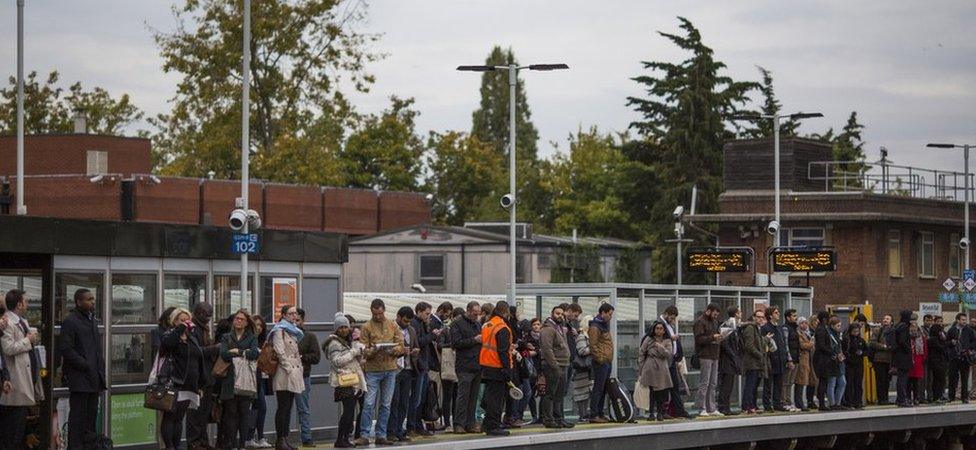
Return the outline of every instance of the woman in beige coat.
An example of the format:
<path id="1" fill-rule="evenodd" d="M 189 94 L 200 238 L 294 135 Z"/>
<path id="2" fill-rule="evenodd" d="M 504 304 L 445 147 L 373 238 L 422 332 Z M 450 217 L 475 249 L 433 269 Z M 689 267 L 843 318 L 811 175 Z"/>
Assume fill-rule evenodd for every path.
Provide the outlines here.
<path id="1" fill-rule="evenodd" d="M 367 389 L 365 378 L 361 365 L 362 361 L 362 345 L 351 340 L 352 330 L 350 320 L 341 312 L 335 314 L 334 322 L 335 332 L 323 343 L 323 349 L 330 363 L 330 384 L 334 389 L 334 400 L 342 406 L 334 448 L 347 448 L 354 447 L 351 440 L 354 429 L 355 410 L 359 399 Z M 344 376 L 351 378 L 350 374 L 355 374 L 357 379 L 354 384 L 351 380 L 343 384 L 339 379 Z"/>
<path id="2" fill-rule="evenodd" d="M 812 368 L 812 355 L 815 347 L 813 335 L 811 332 L 808 319 L 804 317 L 800 317 L 798 321 L 799 355 L 799 360 L 797 366 L 795 384 L 800 388 L 795 391 L 794 400 L 797 407 L 804 411 L 808 410 L 808 406 L 803 403 L 803 398 L 805 393 L 805 389 L 810 389 L 811 386 L 815 389 L 817 385 L 816 377 Z"/>
<path id="3" fill-rule="evenodd" d="M 656 322 L 653 327 L 650 336 L 645 336 L 642 343 L 638 357 L 638 364 L 640 376 L 639 381 L 640 385 L 651 390 L 652 402 L 649 412 L 648 420 L 655 420 L 660 421 L 671 418 L 665 411 L 664 404 L 668 397 L 668 393 L 672 386 L 669 368 L 669 362 L 672 358 L 672 348 L 671 341 L 666 338 L 666 332 L 662 323 Z M 654 413 L 655 407 L 657 411 L 655 417 Z"/>
<path id="4" fill-rule="evenodd" d="M 304 336 L 304 332 L 294 324 L 298 316 L 296 306 L 286 306 L 281 309 L 281 318 L 272 330 L 268 337 L 272 342 L 275 353 L 278 359 L 278 366 L 273 378 L 273 387 L 276 393 L 277 405 L 275 420 L 277 440 L 275 450 L 291 450 L 295 448 L 287 440 L 290 428 L 291 412 L 293 408 L 295 396 L 302 393 L 305 387 L 300 353 L 298 347 L 298 343 Z"/>

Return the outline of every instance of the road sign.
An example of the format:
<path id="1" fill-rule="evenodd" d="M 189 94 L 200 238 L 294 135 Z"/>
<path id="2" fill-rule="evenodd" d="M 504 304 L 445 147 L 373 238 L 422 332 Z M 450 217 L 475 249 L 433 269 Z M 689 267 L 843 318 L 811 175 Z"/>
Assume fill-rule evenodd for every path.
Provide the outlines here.
<path id="1" fill-rule="evenodd" d="M 942 284 L 942 285 L 946 291 L 952 291 L 956 286 L 956 284 L 951 278 L 947 278 Z"/>
<path id="2" fill-rule="evenodd" d="M 772 251 L 773 272 L 819 272 L 832 271 L 836 270 L 836 255 L 833 249 L 792 249 L 778 248 Z"/>
<path id="3" fill-rule="evenodd" d="M 687 269 L 691 272 L 704 272 L 708 273 L 723 272 L 745 272 L 750 270 L 751 260 L 751 252 L 747 249 L 709 248 L 692 248 L 688 250 L 687 259 Z"/>
<path id="4" fill-rule="evenodd" d="M 967 278 L 963 283 L 963 285 L 966 289 L 968 291 L 972 291 L 975 287 L 976 289 L 976 281 L 972 278 Z"/>
<path id="5" fill-rule="evenodd" d="M 976 270 L 973 269 L 963 270 L 963 274 L 962 278 L 965 280 L 966 279 L 976 279 Z"/>
<path id="6" fill-rule="evenodd" d="M 942 312 L 942 304 L 937 302 L 919 302 L 919 316 L 923 317 L 926 315 L 941 316 Z"/>
<path id="7" fill-rule="evenodd" d="M 251 233 L 249 234 L 234 234 L 232 244 L 232 252 L 236 254 L 257 254 L 260 250 L 260 241 L 257 233 Z"/>

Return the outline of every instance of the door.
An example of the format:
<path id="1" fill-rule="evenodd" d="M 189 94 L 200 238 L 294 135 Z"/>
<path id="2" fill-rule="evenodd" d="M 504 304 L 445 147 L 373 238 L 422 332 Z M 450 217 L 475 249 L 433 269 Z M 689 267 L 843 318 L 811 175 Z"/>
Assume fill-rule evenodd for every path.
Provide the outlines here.
<path id="1" fill-rule="evenodd" d="M 52 367 L 54 343 L 54 331 L 52 325 L 53 311 L 51 297 L 52 288 L 51 279 L 52 269 L 50 255 L 30 254 L 0 253 L 0 298 L 5 298 L 8 292 L 15 289 L 23 290 L 27 299 L 28 309 L 24 317 L 32 328 L 36 328 L 41 338 L 41 344 L 34 348 L 43 356 L 39 374 L 43 382 L 45 401 L 29 410 L 27 434 L 30 442 L 34 443 L 33 448 L 58 448 L 57 445 L 49 445 L 53 434 L 56 443 L 57 435 L 57 427 L 58 419 L 54 413 L 52 398 Z"/>

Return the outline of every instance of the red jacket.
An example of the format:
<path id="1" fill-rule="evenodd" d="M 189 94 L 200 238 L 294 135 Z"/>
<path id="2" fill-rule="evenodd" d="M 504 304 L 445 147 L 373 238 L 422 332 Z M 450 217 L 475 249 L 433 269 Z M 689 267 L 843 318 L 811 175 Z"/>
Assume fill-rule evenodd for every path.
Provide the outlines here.
<path id="1" fill-rule="evenodd" d="M 918 351 L 915 342 L 915 338 L 912 338 L 912 359 L 913 363 L 912 367 L 909 371 L 909 378 L 915 378 L 920 379 L 924 377 L 925 369 L 924 364 L 928 355 L 928 345 L 925 339 L 922 339 L 921 353 Z"/>

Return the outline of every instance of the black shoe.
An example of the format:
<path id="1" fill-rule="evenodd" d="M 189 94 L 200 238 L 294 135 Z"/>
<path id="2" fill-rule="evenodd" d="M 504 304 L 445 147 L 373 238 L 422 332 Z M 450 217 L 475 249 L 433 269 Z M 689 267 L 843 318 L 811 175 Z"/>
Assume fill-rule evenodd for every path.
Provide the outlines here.
<path id="1" fill-rule="evenodd" d="M 722 410 L 718 411 L 720 412 L 725 416 L 736 416 L 740 414 L 740 412 L 733 411 L 729 410 Z"/>
<path id="2" fill-rule="evenodd" d="M 510 434 L 511 433 L 507 430 L 501 429 L 494 429 L 489 431 L 488 432 L 487 430 L 486 435 L 491 436 L 509 436 Z"/>
<path id="3" fill-rule="evenodd" d="M 558 422 L 550 421 L 544 421 L 543 424 L 544 428 L 553 429 L 562 428 Z"/>
<path id="4" fill-rule="evenodd" d="M 785 408 L 781 407 L 777 407 L 773 409 L 775 410 L 773 411 L 782 412 L 791 412 Z"/>
<path id="5" fill-rule="evenodd" d="M 353 448 L 356 446 L 351 443 L 352 442 L 344 441 L 339 441 L 335 442 L 333 447 L 336 448 Z"/>
<path id="6" fill-rule="evenodd" d="M 575 424 L 567 422 L 564 420 L 557 421 L 557 423 L 561 428 L 563 428 L 569 429 L 575 427 Z"/>

